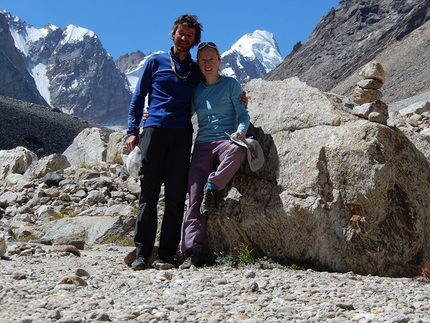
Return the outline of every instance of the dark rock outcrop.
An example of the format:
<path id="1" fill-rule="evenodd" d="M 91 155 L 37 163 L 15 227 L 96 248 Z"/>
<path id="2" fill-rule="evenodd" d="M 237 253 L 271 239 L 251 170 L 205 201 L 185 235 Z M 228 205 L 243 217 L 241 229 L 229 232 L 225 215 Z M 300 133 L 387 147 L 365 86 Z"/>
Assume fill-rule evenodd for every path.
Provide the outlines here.
<path id="1" fill-rule="evenodd" d="M 58 110 L 10 98 L 11 97 L 0 96 L 0 112 L 2 123 L 0 130 L 0 150 L 7 150 L 22 146 L 36 153 L 39 158 L 45 156 L 55 153 L 63 153 L 72 143 L 74 139 L 83 129 L 91 127 L 101 127 L 94 123 L 63 113 Z"/>

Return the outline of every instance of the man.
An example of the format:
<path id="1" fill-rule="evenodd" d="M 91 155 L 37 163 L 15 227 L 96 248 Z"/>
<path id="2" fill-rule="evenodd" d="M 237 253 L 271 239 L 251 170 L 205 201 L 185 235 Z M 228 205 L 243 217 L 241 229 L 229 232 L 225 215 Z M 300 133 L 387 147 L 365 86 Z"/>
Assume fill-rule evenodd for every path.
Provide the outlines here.
<path id="1" fill-rule="evenodd" d="M 136 259 L 132 264 L 133 270 L 141 270 L 148 267 L 148 259 L 151 254 L 155 242 L 157 226 L 157 205 L 162 182 L 165 186 L 165 208 L 162 222 L 159 249 L 158 254 L 159 258 L 152 265 L 156 266 L 165 263 L 174 264 L 174 259 L 181 235 L 181 229 L 187 185 L 187 177 L 192 140 L 192 127 L 190 119 L 190 100 L 194 87 L 204 79 L 197 66 L 191 59 L 190 49 L 200 42 L 202 26 L 197 20 L 197 16 L 187 15 L 182 15 L 175 21 L 171 34 L 174 44 L 169 53 L 156 54 L 148 58 L 144 65 L 142 74 L 137 86 L 130 105 L 128 117 L 127 148 L 131 152 L 139 143 L 139 126 L 142 119 L 145 98 L 149 92 L 149 115 L 145 122 L 141 145 L 143 154 L 142 169 L 144 176 L 140 179 L 141 188 L 134 240 L 136 247 Z"/>
<path id="2" fill-rule="evenodd" d="M 139 126 L 142 119 L 145 102 L 145 98 L 149 93 L 149 113 L 146 119 L 140 145 L 143 156 L 141 172 L 144 176 L 140 178 L 141 192 L 135 230 L 136 259 L 132 264 L 133 270 L 141 270 L 149 267 L 147 262 L 155 243 L 157 227 L 157 205 L 161 186 L 164 182 L 165 194 L 165 208 L 161 228 L 158 259 L 151 265 L 156 268 L 166 268 L 166 264 L 174 265 L 176 252 L 181 238 L 181 231 L 187 187 L 187 180 L 192 141 L 191 109 L 190 104 L 193 91 L 196 85 L 204 79 L 197 65 L 191 58 L 190 49 L 200 42 L 202 26 L 194 15 L 181 15 L 175 22 L 170 34 L 173 41 L 173 46 L 168 53 L 162 53 L 153 55 L 147 59 L 143 67 L 143 71 L 130 104 L 128 116 L 127 149 L 131 152 L 139 143 Z M 248 102 L 246 96 L 242 101 Z"/>

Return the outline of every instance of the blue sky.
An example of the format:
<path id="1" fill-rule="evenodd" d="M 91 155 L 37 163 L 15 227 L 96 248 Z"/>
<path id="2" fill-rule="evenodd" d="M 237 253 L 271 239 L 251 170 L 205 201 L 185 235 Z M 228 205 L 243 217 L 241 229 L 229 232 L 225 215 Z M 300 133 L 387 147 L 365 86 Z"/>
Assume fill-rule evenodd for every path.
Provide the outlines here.
<path id="1" fill-rule="evenodd" d="M 204 28 L 202 36 L 202 41 L 214 41 L 219 46 L 221 53 L 225 51 L 245 34 L 258 30 L 265 30 L 273 34 L 278 44 L 283 57 L 288 55 L 297 41 L 304 43 L 320 20 L 332 7 L 336 7 L 341 0 L 222 0 L 210 2 L 199 0 L 151 0 L 76 0 L 72 1 L 52 0 L 0 0 L 0 7 L 37 28 L 41 28 L 46 24 L 51 23 L 63 29 L 68 25 L 72 24 L 92 30 L 97 34 L 106 50 L 116 59 L 121 55 L 140 50 L 145 54 L 159 50 L 167 51 L 172 44 L 169 33 L 175 19 L 184 13 L 197 15 Z"/>

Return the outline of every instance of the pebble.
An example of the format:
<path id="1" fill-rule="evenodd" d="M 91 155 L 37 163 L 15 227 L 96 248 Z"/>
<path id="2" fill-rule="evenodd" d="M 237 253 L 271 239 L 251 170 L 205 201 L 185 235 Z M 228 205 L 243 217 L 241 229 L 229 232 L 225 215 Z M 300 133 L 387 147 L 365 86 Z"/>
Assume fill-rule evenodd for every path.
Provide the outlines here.
<path id="1" fill-rule="evenodd" d="M 170 269 L 166 270 L 149 269 L 141 271 L 134 271 L 124 263 L 124 257 L 134 248 L 99 245 L 83 249 L 80 256 L 65 252 L 43 252 L 22 256 L 14 255 L 8 260 L 0 260 L 0 323 L 29 323 L 136 322 L 222 322 L 267 323 L 290 322 L 352 322 L 356 323 L 379 322 L 413 323 L 430 322 L 430 283 L 427 279 L 391 278 L 358 275 L 351 272 L 338 273 L 292 270 L 286 268 L 262 269 L 250 266 L 237 269 L 226 267 L 206 267 L 189 270 Z"/>

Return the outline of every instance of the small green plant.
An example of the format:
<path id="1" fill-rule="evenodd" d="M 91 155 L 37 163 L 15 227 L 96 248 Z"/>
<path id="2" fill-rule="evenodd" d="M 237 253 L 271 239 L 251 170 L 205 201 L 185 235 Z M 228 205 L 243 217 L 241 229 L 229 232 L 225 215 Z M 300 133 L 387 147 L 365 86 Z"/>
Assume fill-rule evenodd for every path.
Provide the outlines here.
<path id="1" fill-rule="evenodd" d="M 286 267 L 289 269 L 292 270 L 304 270 L 308 269 L 303 266 L 301 266 L 297 264 L 294 263 Z"/>
<path id="2" fill-rule="evenodd" d="M 33 235 L 31 234 L 27 235 L 22 235 L 18 237 L 21 242 L 28 242 L 33 241 L 38 239 Z"/>
<path id="3" fill-rule="evenodd" d="M 244 243 L 241 243 L 240 247 L 235 250 L 237 250 L 237 254 L 235 256 L 236 262 L 237 262 L 239 266 L 244 265 L 248 265 L 253 263 L 256 261 L 252 253 L 253 251 L 248 244 Z"/>
<path id="4" fill-rule="evenodd" d="M 82 240 L 86 241 L 87 237 L 87 233 L 84 231 L 85 232 L 77 233 L 72 234 L 73 237 L 78 240 Z"/>
<path id="5" fill-rule="evenodd" d="M 226 256 L 222 253 L 218 254 L 215 260 L 215 265 L 222 267 L 227 267 L 236 268 L 242 266 L 259 268 L 260 269 L 265 269 L 269 270 L 276 269 L 283 269 L 286 267 L 278 263 L 267 257 L 263 257 L 258 259 L 255 259 L 252 254 L 252 250 L 249 249 L 249 246 L 244 246 L 241 253 L 234 256 Z"/>
<path id="6" fill-rule="evenodd" d="M 235 248 L 235 254 L 231 255 L 224 255 L 223 253 L 217 254 L 215 261 L 216 265 L 220 266 L 236 268 L 242 266 L 247 266 L 255 263 L 256 261 L 253 255 L 253 249 L 249 245 L 245 243 L 241 243 L 239 247 Z"/>
<path id="7" fill-rule="evenodd" d="M 80 213 L 77 211 L 67 210 L 63 210 L 63 211 L 55 213 L 55 214 L 51 216 L 51 220 L 57 220 L 62 219 L 68 217 L 75 217 Z"/>
<path id="8" fill-rule="evenodd" d="M 112 236 L 110 236 L 103 238 L 101 243 L 104 244 L 111 244 L 123 246 L 134 246 L 134 241 L 132 237 L 127 237 L 116 235 Z"/>
<path id="9" fill-rule="evenodd" d="M 77 163 L 78 168 L 84 168 L 88 169 L 90 168 L 89 164 L 85 161 L 85 156 L 83 159 L 79 159 L 78 165 Z"/>
<path id="10" fill-rule="evenodd" d="M 120 154 L 119 153 L 115 153 L 114 158 L 113 156 L 112 162 L 116 164 L 121 164 L 121 165 L 123 164 L 123 160 Z"/>
<path id="11" fill-rule="evenodd" d="M 227 256 L 227 257 L 222 254 L 216 256 L 215 263 L 216 265 L 222 267 L 229 267 L 233 268 L 237 267 L 237 265 L 234 260 L 230 257 Z"/>
<path id="12" fill-rule="evenodd" d="M 276 262 L 270 260 L 264 259 L 258 261 L 258 267 L 261 269 L 283 269 L 286 268 L 282 265 Z"/>

